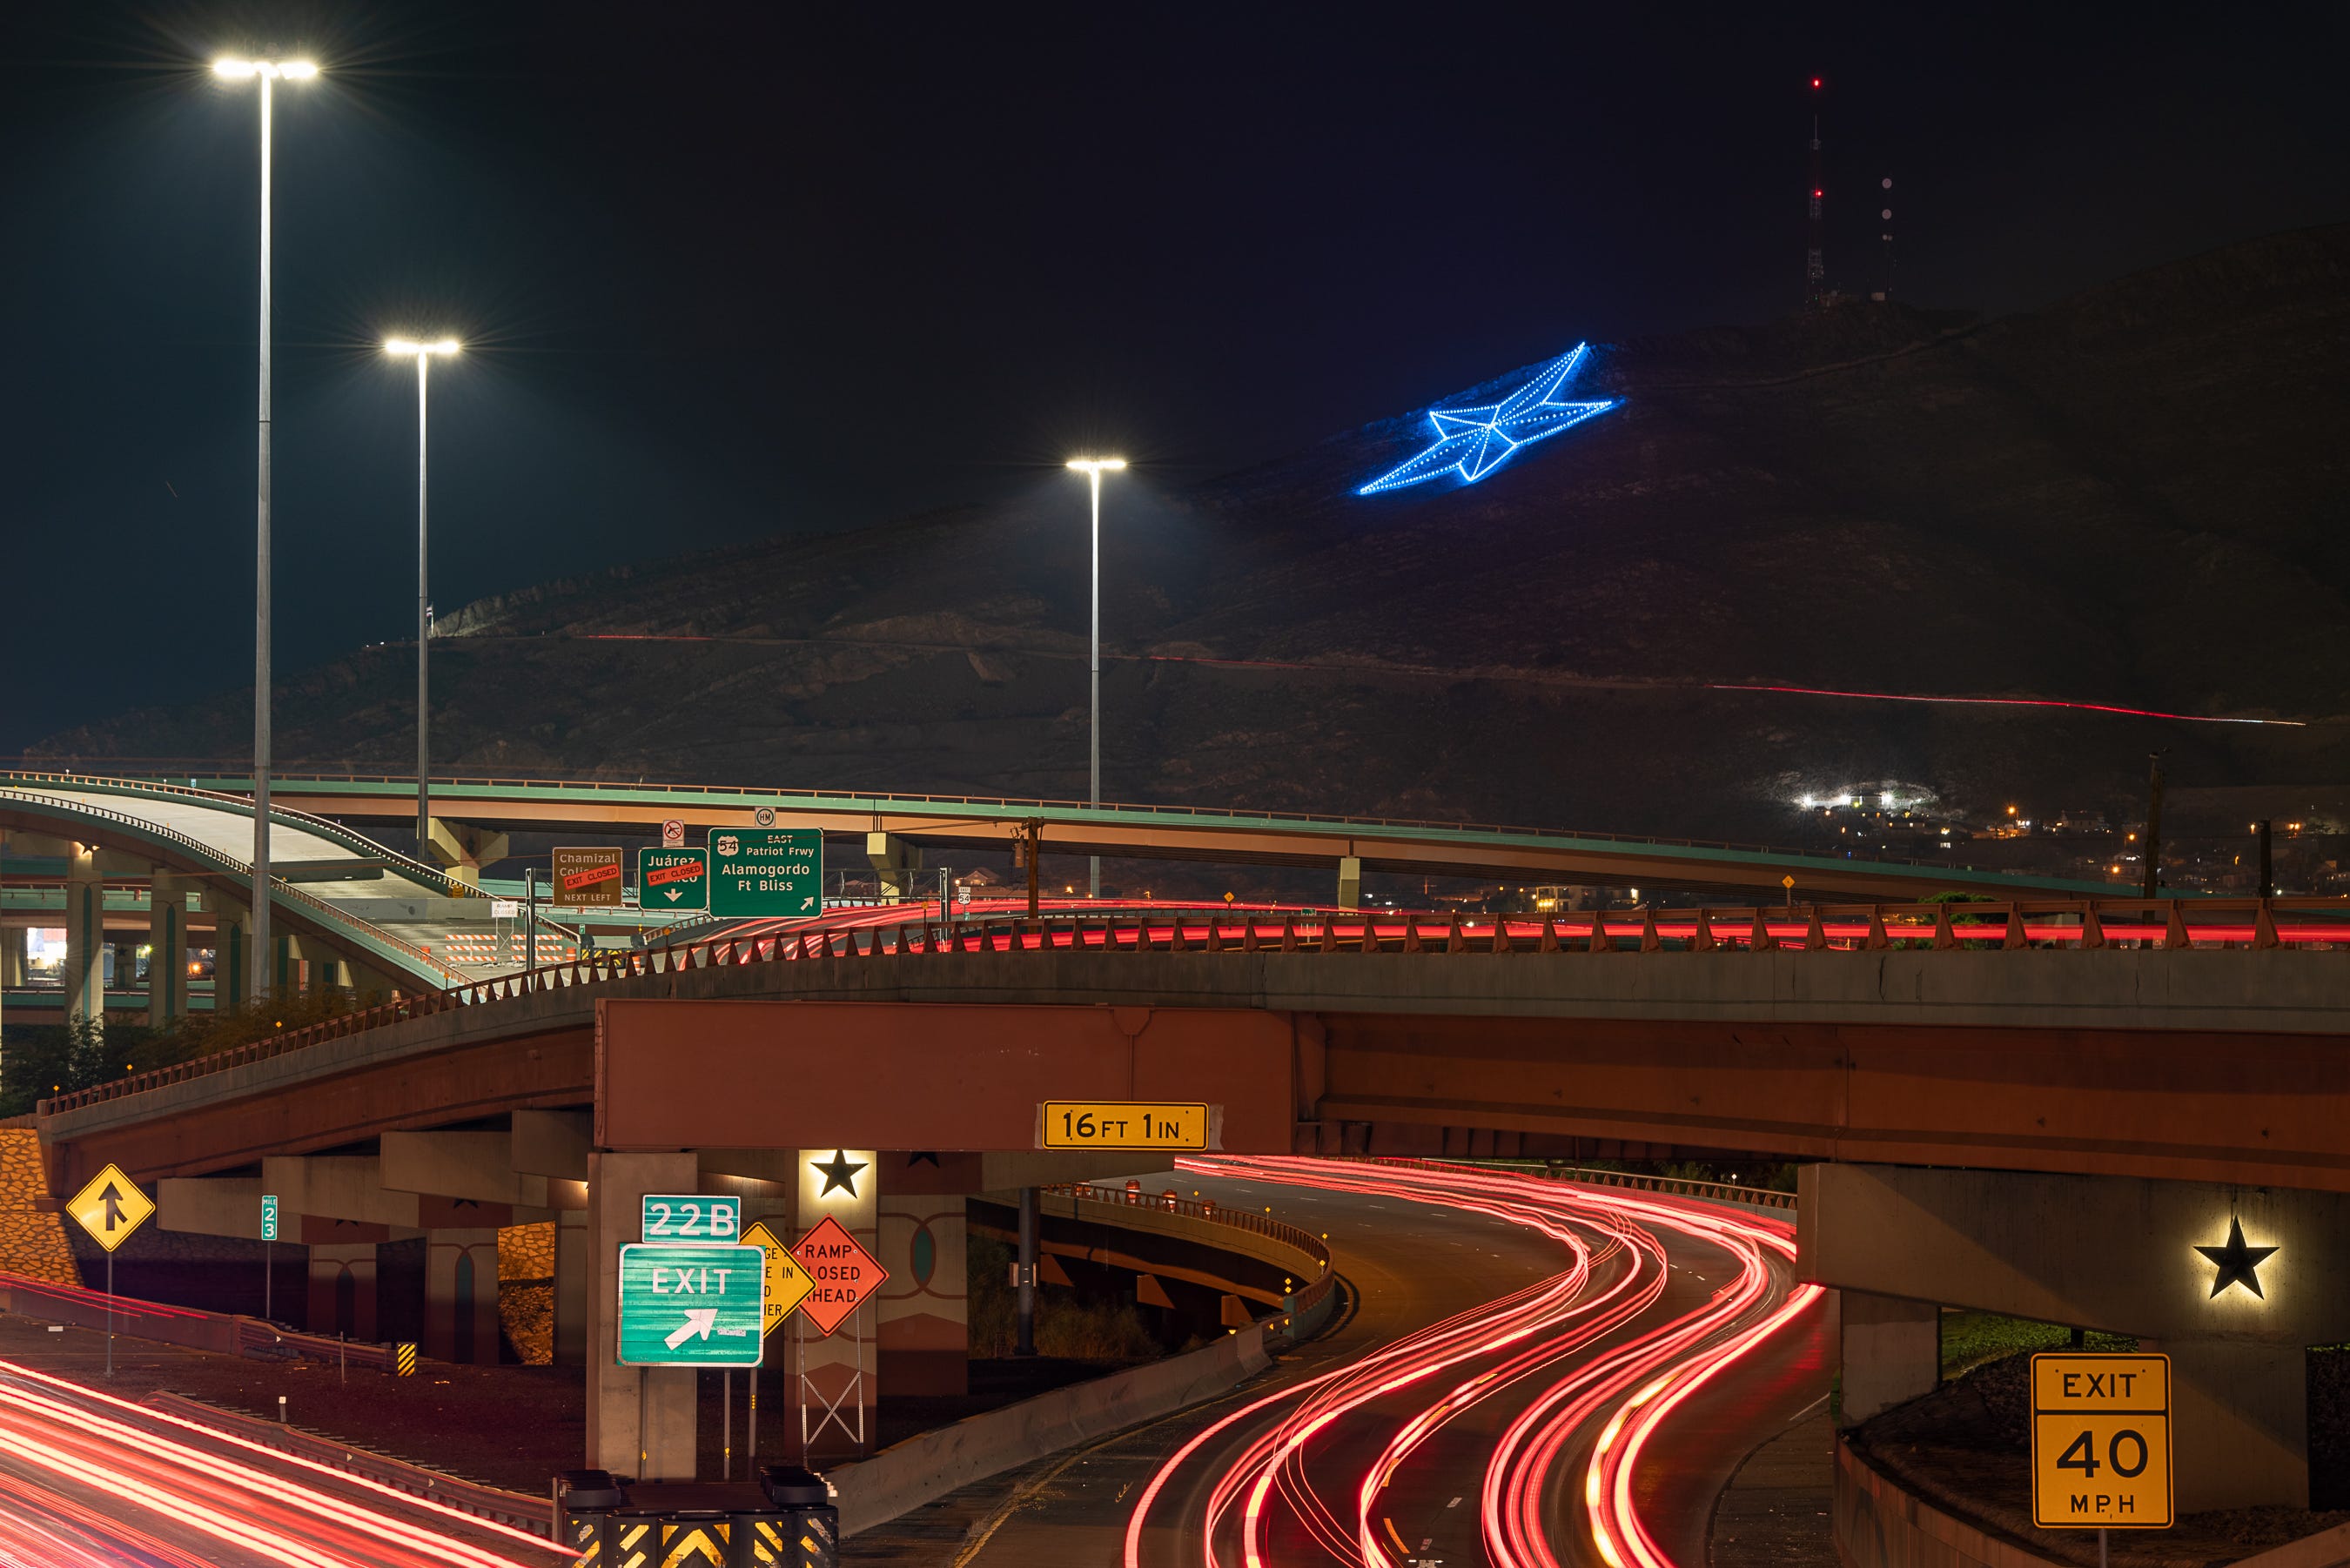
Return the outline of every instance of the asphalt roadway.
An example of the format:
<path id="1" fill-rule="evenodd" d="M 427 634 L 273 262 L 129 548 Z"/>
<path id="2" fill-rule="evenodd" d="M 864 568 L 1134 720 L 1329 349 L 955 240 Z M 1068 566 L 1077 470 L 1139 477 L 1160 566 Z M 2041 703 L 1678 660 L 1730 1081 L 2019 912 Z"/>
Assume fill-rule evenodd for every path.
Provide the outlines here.
<path id="1" fill-rule="evenodd" d="M 1489 1547 L 1488 1469 L 1497 1445 L 1546 1393 L 1605 1363 L 1729 1289 L 1740 1268 L 1717 1243 L 1648 1225 L 1669 1268 L 1645 1270 L 1646 1298 L 1635 1303 L 1628 1286 L 1643 1273 L 1633 1250 L 1577 1224 L 1593 1255 L 1572 1295 L 1586 1312 L 1617 1285 L 1617 1322 L 1588 1322 L 1587 1337 L 1564 1354 L 1529 1355 L 1544 1336 L 1489 1330 L 1494 1303 L 1562 1275 L 1576 1260 L 1565 1241 L 1512 1220 L 1385 1193 L 1185 1174 L 1178 1185 L 1326 1232 L 1349 1298 L 1336 1326 L 1228 1397 L 973 1486 L 844 1543 L 844 1562 L 981 1568 L 1252 1563 L 1246 1526 L 1253 1475 L 1265 1564 L 1387 1563 L 1397 1568 L 1555 1561 L 1614 1568 L 1595 1542 L 1581 1490 L 1588 1455 L 1621 1399 L 1606 1397 L 1563 1431 L 1553 1464 L 1533 1483 L 1540 1549 L 1499 1556 Z M 1825 1397 L 1832 1366 L 1824 1313 L 1814 1306 L 1679 1402 L 1632 1469 L 1628 1485 L 1658 1562 L 1700 1566 L 1713 1500 L 1743 1458 Z M 1296 1433 L 1301 1402 L 1331 1397 L 1387 1357 L 1388 1367 L 1297 1443 L 1294 1463 L 1268 1466 L 1263 1446 Z M 1783 1306 L 1792 1285 L 1776 1259 L 1748 1307 L 1681 1354 L 1721 1344 Z M 1157 1478 L 1144 1524 L 1131 1521 Z M 1652 1370 L 1617 1373 L 1645 1382 Z"/>

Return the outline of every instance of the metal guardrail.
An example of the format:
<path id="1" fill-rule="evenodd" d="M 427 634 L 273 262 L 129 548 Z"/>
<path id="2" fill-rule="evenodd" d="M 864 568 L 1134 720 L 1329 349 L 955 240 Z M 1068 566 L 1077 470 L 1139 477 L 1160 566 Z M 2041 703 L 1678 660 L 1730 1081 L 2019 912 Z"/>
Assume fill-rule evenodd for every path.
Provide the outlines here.
<path id="1" fill-rule="evenodd" d="M 1902 949 L 2085 950 L 2127 943 L 2168 950 L 2227 949 L 2350 952 L 2350 898 L 2222 899 L 2100 899 L 1621 911 L 1560 917 L 1439 917 L 1417 913 L 1232 914 L 1178 910 L 1118 917 L 996 917 L 943 924 L 806 929 L 766 935 L 726 935 L 640 950 L 592 953 L 566 965 L 395 999 L 192 1061 L 131 1075 L 39 1103 L 47 1116 L 237 1067 L 379 1026 L 465 1006 L 693 970 L 822 958 L 911 960 L 956 955 L 1079 952 L 1156 952 L 1669 954 L 1710 951 L 1869 952 Z"/>
<path id="2" fill-rule="evenodd" d="M 1070 1182 L 1039 1188 L 1041 1193 L 1128 1209 L 1176 1213 L 1258 1235 L 1303 1253 L 1314 1266 L 1314 1276 L 1305 1289 L 1292 1293 L 1288 1313 L 1300 1316 L 1309 1314 L 1336 1285 L 1328 1243 L 1315 1233 L 1266 1215 L 1215 1204 L 1211 1199 L 1185 1199 L 1168 1193 L 1151 1194 L 1139 1189 Z"/>
<path id="3" fill-rule="evenodd" d="M 1794 1211 L 1798 1206 L 1797 1194 L 1750 1185 L 1581 1167 L 1533 1166 L 1524 1161 L 1482 1162 L 1390 1157 L 1347 1157 L 1357 1163 L 1440 1171 L 1463 1171 L 1490 1174 L 1499 1169 L 1538 1179 L 1740 1203 L 1753 1207 Z"/>
<path id="4" fill-rule="evenodd" d="M 252 866 L 160 823 L 94 805 L 83 799 L 48 795 L 0 785 L 0 805 L 11 801 L 34 805 L 56 811 L 99 817 L 176 846 L 234 876 L 251 879 Z M 429 953 L 284 881 L 272 878 L 273 896 L 301 909 L 330 929 L 338 929 L 411 961 L 421 972 L 455 979 L 457 971 L 432 958 Z"/>
<path id="5" fill-rule="evenodd" d="M 174 1393 L 158 1392 L 143 1401 L 149 1408 L 307 1459 L 474 1517 L 552 1535 L 552 1502 L 548 1498 L 516 1493 L 474 1482 L 301 1428 L 211 1406 Z"/>

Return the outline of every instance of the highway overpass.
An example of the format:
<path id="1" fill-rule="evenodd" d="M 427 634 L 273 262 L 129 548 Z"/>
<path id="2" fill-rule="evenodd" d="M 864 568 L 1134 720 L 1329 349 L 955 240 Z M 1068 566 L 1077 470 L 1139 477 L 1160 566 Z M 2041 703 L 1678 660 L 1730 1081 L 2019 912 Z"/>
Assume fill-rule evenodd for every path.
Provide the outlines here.
<path id="1" fill-rule="evenodd" d="M 434 1262 L 427 1353 L 495 1342 L 452 1329 L 469 1299 L 450 1260 L 493 1257 L 503 1227 L 552 1223 L 557 1237 L 556 1345 L 590 1379 L 590 1455 L 614 1468 L 691 1462 L 691 1381 L 608 1364 L 610 1265 L 649 1192 L 734 1191 L 803 1229 L 838 1203 L 895 1274 L 940 1266 L 909 1238 L 956 1234 L 966 1197 L 1147 1164 L 1149 1156 L 1038 1151 L 1038 1106 L 1045 1098 L 1209 1101 L 1230 1153 L 1649 1158 L 1723 1151 L 1877 1175 L 1804 1216 L 1814 1280 L 1846 1289 L 1845 1367 L 1854 1420 L 1932 1374 L 1932 1303 L 2065 1302 L 2080 1321 L 2165 1335 L 2184 1390 L 2252 1389 L 2255 1417 L 2193 1439 L 2198 1451 L 2263 1457 L 2210 1471 L 2212 1507 L 2307 1496 L 2296 1335 L 2337 1317 L 2298 1311 L 2266 1324 L 2175 1296 L 2220 1202 L 2287 1240 L 2303 1289 L 2329 1280 L 2319 1240 L 2350 1219 L 2349 944 L 2334 905 L 2049 901 L 1980 908 L 1981 924 L 1951 923 L 1950 908 L 1741 910 L 1612 923 L 1195 915 L 828 930 L 710 941 L 407 999 L 250 1046 L 43 1102 L 36 1117 L 56 1192 L 113 1162 L 157 1191 L 165 1231 L 255 1238 L 261 1192 L 279 1193 L 309 1254 L 313 1295 L 402 1238 L 424 1238 Z M 902 1366 L 951 1347 L 956 1322 L 910 1308 L 822 1347 L 818 1370 Z M 1901 1202 L 1898 1171 L 1925 1166 L 1967 1175 L 1890 1262 L 1867 1242 Z M 1999 1175 L 2073 1182 L 2060 1205 L 2020 1210 L 1995 1200 Z M 2049 1254 L 2104 1279 L 2153 1280 L 2137 1298 L 2042 1279 Z M 846 1200 L 814 1184 L 843 1161 L 872 1175 Z"/>
<path id="2" fill-rule="evenodd" d="M 846 840 L 882 835 L 910 845 L 1004 848 L 1024 823 L 1039 823 L 1049 852 L 1190 861 L 1326 867 L 1337 877 L 1369 871 L 1642 888 L 1745 888 L 1776 898 L 1792 875 L 1796 898 L 1908 899 L 1945 890 L 2096 894 L 2120 890 L 2112 885 L 1976 870 L 1962 865 L 1808 855 L 1770 846 L 1464 824 L 1159 806 L 926 795 L 866 795 L 826 792 L 578 781 L 452 779 L 432 781 L 434 809 L 445 820 L 499 834 L 516 830 L 654 834 L 663 821 L 681 820 L 693 835 L 712 827 L 750 827 L 763 810 L 779 826 L 812 826 Z M 336 818 L 402 824 L 415 819 L 414 779 L 289 774 L 273 777 L 273 804 Z M 228 794 L 250 791 L 248 777 L 190 775 L 192 786 Z"/>

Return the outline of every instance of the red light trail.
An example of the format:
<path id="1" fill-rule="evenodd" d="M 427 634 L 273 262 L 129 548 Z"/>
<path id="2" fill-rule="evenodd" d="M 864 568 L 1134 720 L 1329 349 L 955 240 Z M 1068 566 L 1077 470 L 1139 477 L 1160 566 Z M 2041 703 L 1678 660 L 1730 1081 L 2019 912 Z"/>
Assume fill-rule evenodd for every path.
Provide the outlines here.
<path id="1" fill-rule="evenodd" d="M 1165 1459 L 1137 1497 L 1124 1533 L 1124 1568 L 1263 1568 L 1305 1561 L 1404 1568 L 1410 1556 L 1388 1501 L 1399 1476 L 1441 1462 L 1426 1451 L 1447 1427 L 1496 1399 L 1523 1402 L 1484 1458 L 1478 1526 L 1490 1560 L 1502 1568 L 1553 1568 L 1587 1554 L 1561 1547 L 1565 1532 L 1583 1533 L 1611 1568 L 1677 1568 L 1638 1511 L 1637 1479 L 1651 1445 L 1679 1407 L 1815 1306 L 1819 1288 L 1782 1284 L 1794 1251 L 1789 1223 L 1772 1215 L 1462 1167 L 1215 1157 L 1178 1162 L 1185 1171 L 1414 1200 L 1481 1214 L 1536 1231 L 1563 1248 L 1565 1269 L 1523 1289 L 1402 1336 L 1342 1366 L 1261 1397 L 1208 1426 Z M 1662 1232 L 1721 1253 L 1733 1273 L 1700 1304 L 1651 1325 L 1670 1278 Z M 1375 1427 L 1384 1438 L 1370 1463 L 1345 1457 L 1334 1438 L 1341 1427 L 1357 1438 Z M 1176 1479 L 1209 1466 L 1211 1473 L 1181 1508 L 1170 1501 Z M 1567 1473 L 1587 1445 L 1579 1488 Z"/>
<path id="2" fill-rule="evenodd" d="M 0 1362 L 0 1565 L 11 1561 L 109 1568 L 132 1563 L 202 1568 L 205 1564 L 282 1563 L 287 1568 L 527 1568 L 570 1553 L 543 1538 L 179 1417 L 168 1416 L 17 1365 Z"/>
<path id="3" fill-rule="evenodd" d="M 1971 706 L 2006 706 L 2056 709 L 2187 722 L 2296 727 L 2306 727 L 2306 721 L 2275 718 L 2190 714 L 2143 709 L 2130 706 L 2055 699 L 1918 694 L 1814 688 L 1796 685 L 1708 683 L 1713 691 L 1815 696 L 1878 701 Z"/>

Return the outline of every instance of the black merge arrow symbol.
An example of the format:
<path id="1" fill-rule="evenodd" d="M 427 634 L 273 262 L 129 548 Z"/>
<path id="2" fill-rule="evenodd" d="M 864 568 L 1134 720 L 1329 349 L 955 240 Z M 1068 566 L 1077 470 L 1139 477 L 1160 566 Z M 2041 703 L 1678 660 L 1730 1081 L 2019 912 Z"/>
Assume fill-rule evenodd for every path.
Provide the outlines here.
<path id="1" fill-rule="evenodd" d="M 110 1233 L 123 1218 L 121 1197 L 113 1182 L 109 1181 L 100 1197 L 104 1207 L 105 1230 Z"/>

